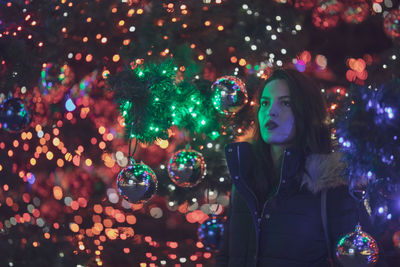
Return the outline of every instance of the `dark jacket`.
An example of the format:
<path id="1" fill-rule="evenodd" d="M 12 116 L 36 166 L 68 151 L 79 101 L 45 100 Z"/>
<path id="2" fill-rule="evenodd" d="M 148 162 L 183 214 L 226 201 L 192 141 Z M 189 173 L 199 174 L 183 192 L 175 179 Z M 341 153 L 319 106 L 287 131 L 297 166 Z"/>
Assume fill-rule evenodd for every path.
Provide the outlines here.
<path id="1" fill-rule="evenodd" d="M 321 190 L 327 190 L 327 206 L 328 228 L 331 244 L 332 256 L 339 237 L 354 230 L 357 222 L 361 222 L 362 230 L 369 233 L 372 231 L 368 215 L 349 194 L 345 179 L 341 175 L 343 168 L 339 153 L 310 155 L 305 162 L 305 169 L 309 172 L 301 177 L 301 186 L 295 177 L 299 170 L 302 154 L 294 149 L 286 149 L 283 158 L 279 184 L 265 203 L 264 207 L 260 207 L 256 196 L 248 181 L 252 178 L 252 170 L 254 162 L 254 157 L 250 143 L 234 143 L 226 146 L 225 150 L 227 161 L 233 184 L 227 222 L 225 227 L 223 245 L 216 258 L 217 266 L 242 267 L 252 266 L 285 267 L 301 267 L 306 266 L 321 267 L 329 266 L 328 259 L 328 252 L 321 219 Z"/>

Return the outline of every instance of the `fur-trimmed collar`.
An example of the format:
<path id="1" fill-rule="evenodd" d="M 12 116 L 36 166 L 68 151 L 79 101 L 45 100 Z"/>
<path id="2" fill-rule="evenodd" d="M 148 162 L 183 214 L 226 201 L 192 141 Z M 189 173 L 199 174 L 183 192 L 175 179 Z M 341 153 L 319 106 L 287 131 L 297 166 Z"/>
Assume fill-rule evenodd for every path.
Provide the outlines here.
<path id="1" fill-rule="evenodd" d="M 304 174 L 302 180 L 302 186 L 305 185 L 312 193 L 317 193 L 323 190 L 337 187 L 343 185 L 348 185 L 348 181 L 343 175 L 343 171 L 345 167 L 345 164 L 342 160 L 343 154 L 338 152 L 334 152 L 329 154 L 313 154 L 307 157 L 305 167 L 308 173 Z"/>

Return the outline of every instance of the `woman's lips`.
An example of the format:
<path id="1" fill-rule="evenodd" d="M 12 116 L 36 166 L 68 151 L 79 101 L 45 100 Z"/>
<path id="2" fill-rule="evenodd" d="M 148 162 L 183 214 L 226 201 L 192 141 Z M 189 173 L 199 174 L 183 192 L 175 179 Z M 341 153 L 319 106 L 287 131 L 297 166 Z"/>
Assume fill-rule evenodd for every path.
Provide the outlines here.
<path id="1" fill-rule="evenodd" d="M 270 120 L 270 122 L 269 120 L 266 124 L 267 129 L 269 130 L 273 130 L 278 127 L 278 124 L 275 122 Z"/>

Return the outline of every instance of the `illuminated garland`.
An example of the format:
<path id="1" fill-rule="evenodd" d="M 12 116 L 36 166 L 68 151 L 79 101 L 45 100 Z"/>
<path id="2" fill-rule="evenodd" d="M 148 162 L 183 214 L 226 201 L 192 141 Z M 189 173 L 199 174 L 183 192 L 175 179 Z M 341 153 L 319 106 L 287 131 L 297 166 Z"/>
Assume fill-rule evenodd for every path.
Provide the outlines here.
<path id="1" fill-rule="evenodd" d="M 187 130 L 192 133 L 203 133 L 212 139 L 216 139 L 219 135 L 218 130 L 220 129 L 221 125 L 218 114 L 212 106 L 211 97 L 211 82 L 195 83 L 190 83 L 183 81 L 185 82 L 180 83 L 176 100 L 176 107 L 173 112 L 174 121 L 174 125 Z"/>
<path id="2" fill-rule="evenodd" d="M 109 83 L 112 87 L 115 93 L 115 98 L 120 102 L 120 109 L 125 121 L 125 125 L 133 125 L 132 136 L 142 142 L 149 143 L 154 142 L 157 138 L 168 139 L 168 129 L 173 125 L 185 129 L 191 133 L 204 133 L 212 139 L 216 139 L 219 135 L 220 123 L 221 116 L 216 112 L 212 105 L 211 98 L 211 82 L 198 82 L 198 83 L 183 81 L 179 83 L 175 82 L 176 73 L 177 69 L 170 59 L 159 64 L 151 63 L 142 65 L 139 67 L 127 69 L 109 78 Z"/>
<path id="3" fill-rule="evenodd" d="M 156 64 L 152 63 L 135 67 L 131 67 L 127 68 L 113 76 L 109 77 L 108 81 L 114 92 L 114 96 L 120 104 L 120 110 L 125 120 L 125 125 L 132 125 L 132 137 L 136 138 L 144 143 L 153 143 L 157 138 L 168 139 L 168 130 L 172 125 L 173 120 L 171 111 L 173 104 L 174 95 L 176 94 L 175 75 L 177 69 L 171 60 Z M 128 132 L 130 127 L 126 127 Z"/>

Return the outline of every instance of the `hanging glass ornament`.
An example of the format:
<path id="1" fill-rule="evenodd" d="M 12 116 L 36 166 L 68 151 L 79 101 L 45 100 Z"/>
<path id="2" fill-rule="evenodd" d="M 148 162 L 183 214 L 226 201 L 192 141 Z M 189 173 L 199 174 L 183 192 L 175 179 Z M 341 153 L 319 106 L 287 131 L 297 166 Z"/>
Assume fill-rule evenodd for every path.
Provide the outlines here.
<path id="1" fill-rule="evenodd" d="M 357 179 L 352 179 L 350 182 L 349 188 L 349 192 L 352 197 L 359 202 L 361 202 L 365 199 L 367 198 L 369 190 L 371 186 L 374 181 L 372 178 L 373 176 L 370 177 L 367 175 Z"/>
<path id="2" fill-rule="evenodd" d="M 224 76 L 219 78 L 213 83 L 212 88 L 214 92 L 212 98 L 213 104 L 216 110 L 222 114 L 228 115 L 232 115 L 236 113 L 244 107 L 248 101 L 248 96 L 246 88 L 244 83 L 238 78 L 234 76 Z"/>
<path id="3" fill-rule="evenodd" d="M 157 188 L 157 181 L 156 176 L 154 172 L 151 168 L 146 165 L 141 163 L 139 164 L 133 163 L 133 164 L 123 169 L 119 174 L 117 180 L 117 187 L 121 196 L 128 201 L 132 203 L 138 204 L 143 203 L 151 199 L 156 192 Z"/>
<path id="4" fill-rule="evenodd" d="M 364 266 L 367 267 L 373 266 L 377 263 L 379 256 L 379 249 L 377 243 L 372 236 L 361 230 L 360 224 L 358 224 L 355 229 L 355 231 L 347 234 L 340 238 L 338 243 L 336 246 L 336 256 L 338 260 L 342 265 L 344 267 Z"/>
<path id="5" fill-rule="evenodd" d="M 71 87 L 75 76 L 70 67 L 66 64 L 61 65 L 56 63 L 43 63 L 39 84 L 39 88 L 43 95 L 45 101 L 49 103 L 56 103 L 62 100 L 66 91 L 68 91 Z"/>
<path id="6" fill-rule="evenodd" d="M 10 132 L 19 132 L 25 129 L 29 124 L 31 120 L 31 116 L 22 99 L 18 98 L 9 98 L 4 101 L 0 107 L 0 123 L 4 129 Z"/>
<path id="7" fill-rule="evenodd" d="M 319 28 L 324 30 L 329 29 L 336 27 L 339 22 L 341 13 L 342 11 L 343 5 L 340 1 L 336 0 L 321 0 L 318 4 L 314 9 L 312 15 L 312 21 L 315 26 Z"/>
<path id="8" fill-rule="evenodd" d="M 168 165 L 168 172 L 169 176 L 174 183 L 179 186 L 184 187 L 193 187 L 200 183 L 204 177 L 206 173 L 206 167 L 205 163 L 204 158 L 201 153 L 194 150 L 188 149 L 178 151 L 172 156 Z"/>
<path id="9" fill-rule="evenodd" d="M 201 241 L 205 248 L 208 250 L 212 251 L 217 252 L 222 244 L 222 240 L 224 232 L 224 224 L 220 219 L 215 216 L 212 216 L 212 217 L 202 223 L 198 229 L 197 233 L 199 241 Z"/>
<path id="10" fill-rule="evenodd" d="M 400 9 L 392 9 L 385 17 L 383 23 L 384 31 L 388 37 L 392 38 L 393 39 L 398 39 L 400 36 Z"/>

